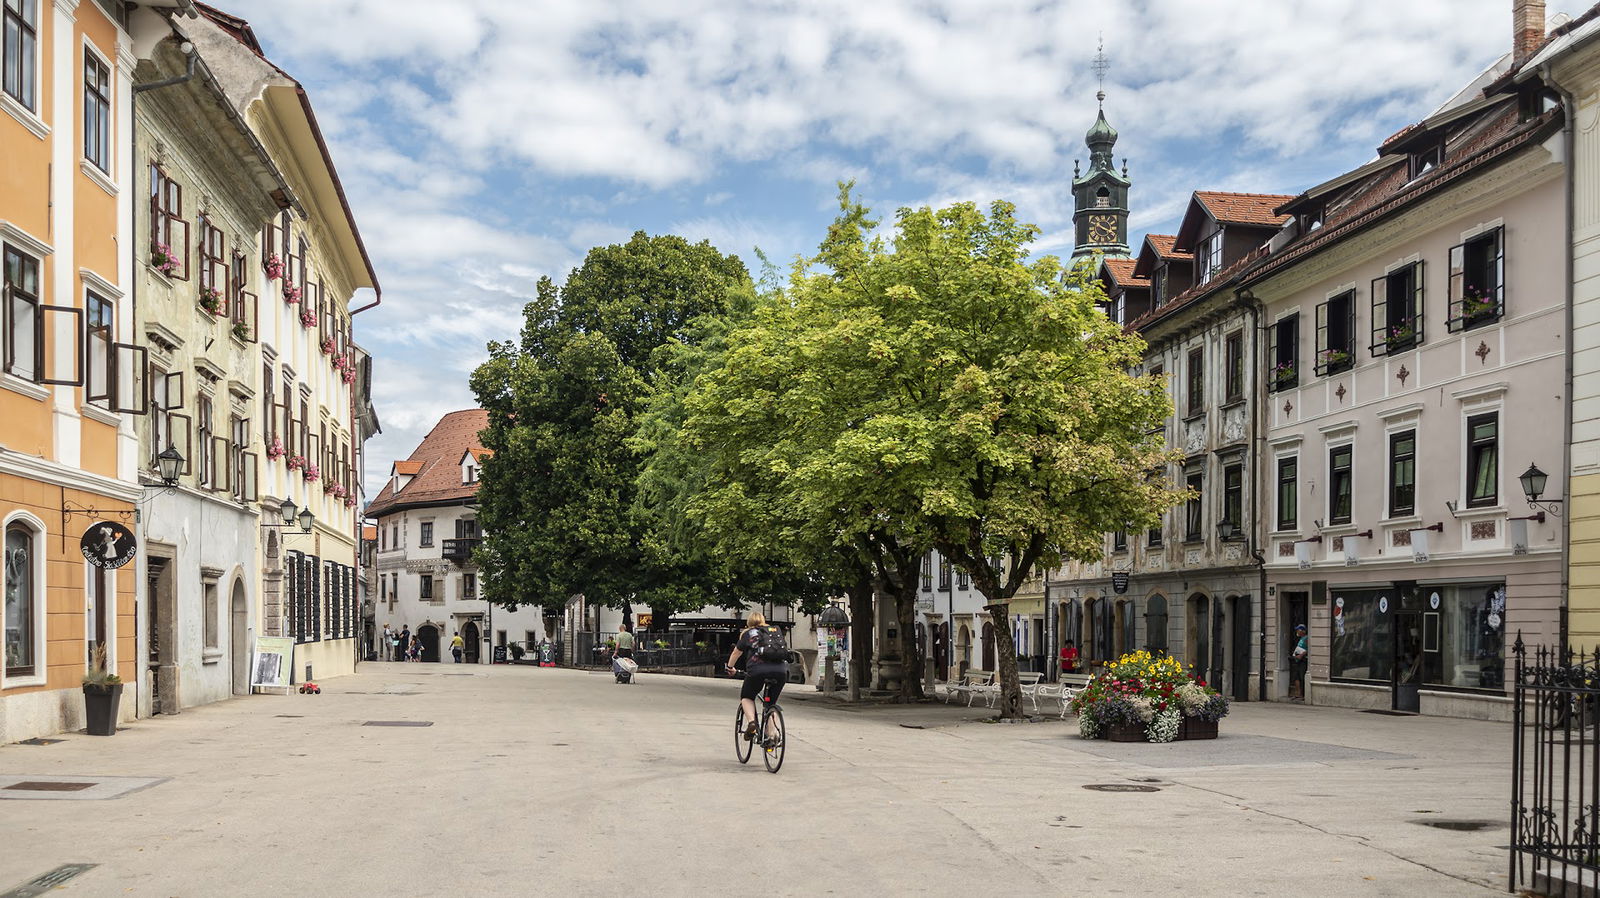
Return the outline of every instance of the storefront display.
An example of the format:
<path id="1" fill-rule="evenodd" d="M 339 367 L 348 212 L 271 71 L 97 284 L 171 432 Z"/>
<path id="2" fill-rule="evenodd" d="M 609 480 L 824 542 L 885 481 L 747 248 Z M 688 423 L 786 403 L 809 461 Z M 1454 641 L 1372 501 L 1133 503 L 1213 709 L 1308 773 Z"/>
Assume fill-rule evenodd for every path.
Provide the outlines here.
<path id="1" fill-rule="evenodd" d="M 1405 645 L 1402 680 L 1434 686 L 1500 690 L 1504 685 L 1505 582 L 1439 585 L 1400 585 L 1330 590 L 1329 675 L 1334 680 L 1390 682 L 1396 661 L 1395 633 L 1402 625 L 1412 637 Z"/>

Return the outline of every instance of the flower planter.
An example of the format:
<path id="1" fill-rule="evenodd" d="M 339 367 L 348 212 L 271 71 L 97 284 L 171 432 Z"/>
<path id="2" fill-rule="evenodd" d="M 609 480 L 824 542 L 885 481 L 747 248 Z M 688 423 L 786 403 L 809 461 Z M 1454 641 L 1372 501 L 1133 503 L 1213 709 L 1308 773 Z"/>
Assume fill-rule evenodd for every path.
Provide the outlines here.
<path id="1" fill-rule="evenodd" d="M 1106 740 L 1114 742 L 1143 742 L 1147 741 L 1146 727 L 1141 724 L 1115 724 L 1104 727 L 1103 736 Z"/>
<path id="2" fill-rule="evenodd" d="M 123 689 L 123 683 L 104 685 L 83 685 L 83 689 L 85 700 L 87 733 L 91 735 L 106 736 L 113 735 L 116 731 L 120 701 Z"/>
<path id="3" fill-rule="evenodd" d="M 1191 717 L 1184 717 L 1181 723 L 1178 739 L 1185 740 L 1217 739 L 1219 731 L 1219 723 L 1215 721 L 1205 721 Z"/>

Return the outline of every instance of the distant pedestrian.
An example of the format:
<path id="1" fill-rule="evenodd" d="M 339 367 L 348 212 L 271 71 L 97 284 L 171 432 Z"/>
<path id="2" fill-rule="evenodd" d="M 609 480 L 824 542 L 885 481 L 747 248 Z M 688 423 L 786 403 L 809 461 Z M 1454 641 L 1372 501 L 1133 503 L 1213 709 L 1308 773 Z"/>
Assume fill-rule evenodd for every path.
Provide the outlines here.
<path id="1" fill-rule="evenodd" d="M 395 661 L 401 661 L 408 660 L 412 637 L 409 625 L 403 625 L 399 638 L 397 647 Z"/>
<path id="2" fill-rule="evenodd" d="M 412 637 L 408 650 L 408 660 L 414 662 L 420 661 L 421 648 L 420 643 L 416 637 Z"/>
<path id="3" fill-rule="evenodd" d="M 1077 673 L 1080 655 L 1073 639 L 1068 639 L 1061 650 L 1060 655 L 1060 673 Z"/>
<path id="4" fill-rule="evenodd" d="M 450 649 L 455 663 L 461 663 L 463 658 L 464 648 L 464 641 L 458 630 L 452 638 L 450 645 Z"/>
<path id="5" fill-rule="evenodd" d="M 627 624 L 623 624 L 618 627 L 618 632 L 615 638 L 615 656 L 621 658 L 633 658 L 636 637 L 629 630 Z"/>
<path id="6" fill-rule="evenodd" d="M 393 639 L 393 633 L 389 623 L 384 623 L 379 648 L 382 660 L 390 660 L 390 655 Z"/>
<path id="7" fill-rule="evenodd" d="M 1295 627 L 1296 642 L 1291 653 L 1290 670 L 1289 698 L 1294 701 L 1303 701 L 1305 697 L 1305 684 L 1309 658 L 1308 633 L 1306 625 L 1300 624 Z"/>

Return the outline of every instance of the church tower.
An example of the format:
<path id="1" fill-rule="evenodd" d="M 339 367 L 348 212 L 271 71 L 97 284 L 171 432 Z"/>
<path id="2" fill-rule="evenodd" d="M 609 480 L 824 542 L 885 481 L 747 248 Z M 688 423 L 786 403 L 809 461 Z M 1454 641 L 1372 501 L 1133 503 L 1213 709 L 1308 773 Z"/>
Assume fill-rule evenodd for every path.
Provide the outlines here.
<path id="1" fill-rule="evenodd" d="M 1085 141 L 1089 151 L 1088 171 L 1080 174 L 1077 166 L 1072 184 L 1076 240 L 1073 258 L 1077 259 L 1097 253 L 1112 257 L 1127 257 L 1131 255 L 1128 243 L 1128 192 L 1130 185 L 1125 166 L 1120 174 L 1114 168 L 1112 153 L 1118 135 L 1106 120 L 1103 109 L 1103 77 L 1107 67 L 1102 47 L 1095 60 L 1095 71 L 1101 77 L 1102 87 L 1096 95 L 1100 108 L 1096 121 L 1086 134 Z"/>

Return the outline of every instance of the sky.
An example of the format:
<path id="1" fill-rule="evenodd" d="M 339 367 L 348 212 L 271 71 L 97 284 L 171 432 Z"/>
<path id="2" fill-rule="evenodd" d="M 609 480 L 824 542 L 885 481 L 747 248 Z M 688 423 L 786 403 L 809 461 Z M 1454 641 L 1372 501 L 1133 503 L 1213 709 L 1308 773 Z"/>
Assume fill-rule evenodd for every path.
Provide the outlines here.
<path id="1" fill-rule="evenodd" d="M 384 432 L 368 444 L 367 496 L 445 412 L 475 405 L 466 380 L 493 340 L 515 339 L 538 277 L 562 280 L 591 247 L 624 241 L 636 230 L 705 239 L 757 269 L 756 248 L 781 265 L 815 250 L 836 210 L 837 182 L 853 178 L 860 198 L 887 218 L 899 207 L 1008 200 L 1043 231 L 1035 252 L 1066 255 L 1072 247 L 1070 178 L 1096 110 L 1094 58 L 1101 39 L 1107 61 L 1104 108 L 1130 172 L 1133 245 L 1147 232 L 1172 233 L 1194 189 L 1295 194 L 1370 160 L 1382 139 L 1426 115 L 1510 48 L 1512 0 L 1100 0 L 361 0 L 221 0 L 216 5 L 250 21 L 268 56 L 307 87 L 383 288 L 382 305 L 356 318 L 356 339 L 374 355 L 374 397 Z"/>

